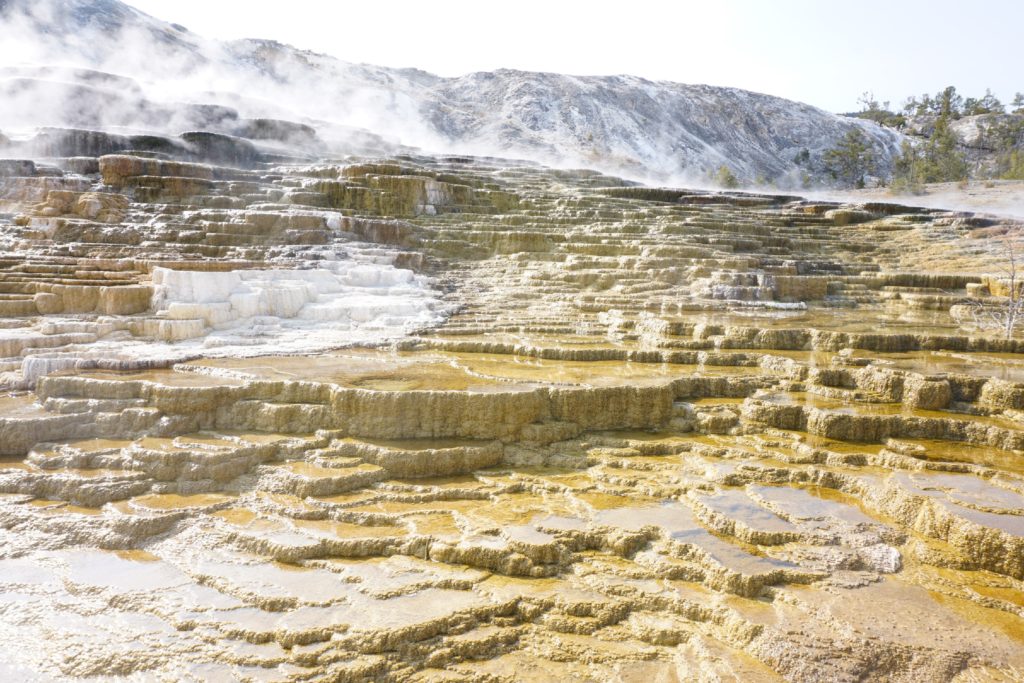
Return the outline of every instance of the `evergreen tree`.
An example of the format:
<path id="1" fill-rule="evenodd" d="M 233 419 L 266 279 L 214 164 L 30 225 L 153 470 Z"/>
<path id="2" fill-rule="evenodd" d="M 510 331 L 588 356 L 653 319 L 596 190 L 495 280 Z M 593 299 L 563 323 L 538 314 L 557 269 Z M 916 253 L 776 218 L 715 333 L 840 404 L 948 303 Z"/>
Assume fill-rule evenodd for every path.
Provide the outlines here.
<path id="1" fill-rule="evenodd" d="M 971 97 L 965 99 L 963 105 L 963 111 L 965 115 L 975 115 L 995 113 L 1004 113 L 1004 107 L 1000 101 L 991 93 L 990 89 L 986 89 L 985 96 L 979 99 Z"/>
<path id="2" fill-rule="evenodd" d="M 951 114 L 938 116 L 933 133 L 923 145 L 915 146 L 908 141 L 903 143 L 900 156 L 894 162 L 894 188 L 915 191 L 924 183 L 959 181 L 968 178 L 968 166 L 963 154 L 958 150 L 959 140 L 950 127 Z"/>
<path id="3" fill-rule="evenodd" d="M 999 176 L 1004 179 L 1015 180 L 1024 180 L 1024 150 L 1013 149 L 1001 156 L 998 163 L 1000 170 Z"/>
<path id="4" fill-rule="evenodd" d="M 935 104 L 932 98 L 928 93 L 923 93 L 920 99 L 914 96 L 910 96 L 905 103 L 904 107 L 904 111 L 907 115 L 916 116 L 924 115 L 930 113 L 934 113 L 935 109 Z"/>
<path id="5" fill-rule="evenodd" d="M 937 113 L 942 117 L 951 118 L 959 118 L 963 110 L 963 98 L 957 92 L 955 86 L 947 86 L 944 90 L 939 93 L 937 99 L 938 105 L 938 109 Z"/>
<path id="6" fill-rule="evenodd" d="M 989 113 L 1005 113 L 1005 107 L 999 99 L 987 88 L 985 95 L 980 101 L 981 107 Z"/>
<path id="7" fill-rule="evenodd" d="M 864 176 L 873 170 L 875 158 L 870 142 L 858 126 L 848 131 L 836 147 L 826 151 L 823 156 L 826 168 L 832 177 L 844 184 L 860 188 L 864 187 Z"/>
<path id="8" fill-rule="evenodd" d="M 923 190 L 924 156 L 919 149 L 906 139 L 901 145 L 901 153 L 894 161 L 894 169 L 892 187 L 893 191 L 917 194 Z"/>
<path id="9" fill-rule="evenodd" d="M 877 101 L 872 92 L 864 92 L 858 100 L 861 105 L 861 110 L 854 115 L 859 118 L 873 121 L 881 125 L 896 128 L 902 127 L 905 123 L 905 117 L 890 110 L 890 101 L 880 102 Z"/>
<path id="10" fill-rule="evenodd" d="M 962 97 L 952 85 L 933 95 L 911 96 L 904 102 L 903 111 L 907 116 L 935 116 L 934 129 L 926 141 L 916 145 L 905 143 L 894 165 L 893 187 L 913 190 L 925 183 L 959 181 L 967 178 L 970 170 L 964 154 L 960 150 L 960 142 L 951 126 L 952 121 L 966 115 L 1003 114 L 1008 109 L 987 87 L 983 97 Z M 1024 121 L 1019 115 L 1024 113 L 1024 93 L 1016 92 L 1009 106 L 1015 117 L 992 117 L 984 122 L 985 147 L 995 152 L 996 162 L 992 172 L 995 177 L 1018 179 L 1024 176 Z M 873 98 L 862 96 L 862 101 L 873 103 Z"/>
<path id="11" fill-rule="evenodd" d="M 739 181 L 728 166 L 724 165 L 721 165 L 716 173 L 715 180 L 720 187 L 731 189 L 739 186 Z"/>
<path id="12" fill-rule="evenodd" d="M 1017 116 L 999 120 L 993 123 L 986 131 L 986 138 L 990 146 L 995 150 L 997 155 L 994 175 L 1005 179 L 1024 180 L 1024 118 Z"/>
<path id="13" fill-rule="evenodd" d="M 942 114 L 936 122 L 935 129 L 928 141 L 927 149 L 929 162 L 925 182 L 937 182 L 958 181 L 966 179 L 968 175 L 968 166 L 962 153 L 958 150 L 959 140 L 949 125 L 950 117 Z"/>

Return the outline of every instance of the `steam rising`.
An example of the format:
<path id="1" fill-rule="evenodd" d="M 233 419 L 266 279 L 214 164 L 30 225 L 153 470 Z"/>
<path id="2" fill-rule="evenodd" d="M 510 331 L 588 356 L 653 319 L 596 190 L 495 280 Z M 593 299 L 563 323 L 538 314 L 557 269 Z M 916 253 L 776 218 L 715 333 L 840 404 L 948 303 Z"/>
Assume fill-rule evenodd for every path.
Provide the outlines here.
<path id="1" fill-rule="evenodd" d="M 422 71 L 353 64 L 267 40 L 211 41 L 113 0 L 42 1 L 0 0 L 0 131 L 12 140 L 27 139 L 43 126 L 87 128 L 126 134 L 161 134 L 174 137 L 185 131 L 204 130 L 255 139 L 264 152 L 283 142 L 289 154 L 307 153 L 311 159 L 350 153 L 387 154 L 418 149 L 428 152 L 524 158 L 553 166 L 594 168 L 645 183 L 709 187 L 709 176 L 724 164 L 748 187 L 763 179 L 782 189 L 801 192 L 804 169 L 791 160 L 806 148 L 816 160 L 852 127 L 860 127 L 874 143 L 883 176 L 897 153 L 902 135 L 867 122 L 835 116 L 814 107 L 741 90 L 649 81 L 633 77 L 582 77 L 503 71 L 446 79 Z M 260 135 L 254 119 L 296 122 L 273 135 Z"/>
<path id="2" fill-rule="evenodd" d="M 271 41 L 241 41 L 226 43 L 206 40 L 180 27 L 167 25 L 122 4 L 106 0 L 90 3 L 10 3 L 0 26 L 0 125 L 6 134 L 25 135 L 38 126 L 74 126 L 133 133 L 148 132 L 175 134 L 197 128 L 229 132 L 234 118 L 272 118 L 312 124 L 326 142 L 345 143 L 362 128 L 383 132 L 390 143 L 437 147 L 437 140 L 416 114 L 416 103 L 392 84 L 391 76 L 381 69 L 344 64 L 326 56 L 298 52 Z"/>
<path id="3" fill-rule="evenodd" d="M 846 192 L 821 192 L 809 193 L 812 197 L 827 201 L 855 202 L 874 201 L 892 202 L 912 206 L 970 212 L 975 213 L 980 212 L 1024 219 L 1024 182 L 1010 180 L 988 180 L 984 181 L 972 181 L 966 188 L 954 183 L 942 183 L 929 186 L 926 194 L 893 194 L 884 188 Z"/>

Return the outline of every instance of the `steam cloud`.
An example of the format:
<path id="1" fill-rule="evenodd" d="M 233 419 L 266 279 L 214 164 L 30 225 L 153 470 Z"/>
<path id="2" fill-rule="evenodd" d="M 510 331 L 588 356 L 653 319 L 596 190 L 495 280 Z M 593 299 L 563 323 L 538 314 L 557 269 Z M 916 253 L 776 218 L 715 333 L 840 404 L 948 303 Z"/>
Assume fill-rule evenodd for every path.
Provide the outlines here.
<path id="1" fill-rule="evenodd" d="M 283 119 L 312 125 L 324 140 L 346 149 L 353 136 L 367 138 L 371 130 L 393 144 L 440 148 L 441 142 L 417 113 L 417 103 L 403 92 L 409 84 L 395 84 L 385 70 L 341 63 L 329 57 L 295 51 L 270 41 L 239 41 L 224 43 L 204 39 L 180 27 L 167 25 L 119 3 L 106 1 L 83 5 L 41 2 L 0 4 L 0 127 L 10 137 L 26 136 L 40 126 L 76 126 L 117 132 L 174 134 L 199 127 L 211 128 L 234 114 L 218 107 L 236 110 L 238 117 Z M 80 14 L 85 9 L 99 8 L 99 14 Z"/>
<path id="2" fill-rule="evenodd" d="M 447 80 L 422 71 L 353 64 L 266 40 L 214 41 L 149 16 L 115 0 L 0 0 L 0 133 L 15 141 L 28 138 L 43 126 L 88 128 L 127 134 L 177 135 L 193 129 L 254 137 L 245 122 L 254 119 L 276 119 L 308 125 L 316 131 L 292 130 L 298 134 L 286 139 L 290 150 L 307 149 L 312 156 L 405 151 L 418 148 L 427 152 L 528 158 L 551 166 L 592 168 L 647 183 L 711 188 L 709 173 L 725 164 L 749 184 L 763 174 L 780 186 L 801 194 L 801 172 L 790 160 L 805 147 L 818 157 L 852 126 L 859 126 L 874 142 L 884 166 L 898 151 L 900 134 L 864 122 L 836 117 L 806 105 L 732 89 L 650 82 L 634 77 L 578 78 L 557 75 L 498 72 Z M 993 208 L 1024 215 L 1024 201 Z M 927 198 L 947 205 L 960 198 Z M 262 148 L 273 148 L 273 141 L 261 140 Z"/>

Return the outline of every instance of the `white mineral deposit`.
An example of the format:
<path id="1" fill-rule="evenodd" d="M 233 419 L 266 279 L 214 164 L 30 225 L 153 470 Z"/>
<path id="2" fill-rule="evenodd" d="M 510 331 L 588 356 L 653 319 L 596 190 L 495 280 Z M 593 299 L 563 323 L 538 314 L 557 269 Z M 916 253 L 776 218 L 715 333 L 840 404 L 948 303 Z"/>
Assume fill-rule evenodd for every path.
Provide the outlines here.
<path id="1" fill-rule="evenodd" d="M 1024 680 L 1024 342 L 1018 218 L 918 206 L 912 196 L 842 194 L 839 202 L 807 197 L 804 189 L 840 196 L 838 158 L 856 142 L 872 151 L 872 174 L 897 184 L 911 159 L 924 174 L 952 111 L 911 113 L 901 128 L 748 91 L 629 77 L 576 77 L 505 70 L 447 78 L 412 69 L 357 65 L 269 40 L 216 41 L 111 0 L 1 0 L 0 87 L 0 524 L 0 681 L 473 681 L 1000 682 Z M 945 93 L 962 114 L 951 130 L 1023 131 L 1024 113 L 979 113 Z M 969 148 L 970 173 L 995 172 L 1016 158 Z M 345 23 L 327 5 L 304 22 L 335 22 L 338 36 L 390 28 Z M 500 30 L 498 9 L 473 7 Z M 422 28 L 441 44 L 458 32 Z M 680 42 L 702 28 L 678 25 Z"/>

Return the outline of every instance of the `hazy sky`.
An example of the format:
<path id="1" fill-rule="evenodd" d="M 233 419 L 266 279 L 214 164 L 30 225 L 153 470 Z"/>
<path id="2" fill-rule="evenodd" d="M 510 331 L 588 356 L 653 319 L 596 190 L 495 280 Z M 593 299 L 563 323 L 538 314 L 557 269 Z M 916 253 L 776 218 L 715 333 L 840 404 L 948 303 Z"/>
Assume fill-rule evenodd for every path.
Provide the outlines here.
<path id="1" fill-rule="evenodd" d="M 573 0 L 513 0 L 509 2 L 396 0 L 347 2 L 316 0 L 126 0 L 137 8 L 206 36 L 219 38 L 266 37 L 352 61 L 399 67 L 411 66 L 448 76 L 503 67 L 577 74 L 633 74 L 649 78 L 739 87 L 807 102 L 832 111 L 855 110 L 860 93 L 872 90 L 878 99 L 901 103 L 906 95 L 934 91 L 953 84 L 964 94 L 981 96 L 987 86 L 1005 102 L 1024 89 L 1024 0 L 745 0 L 580 2 Z"/>

